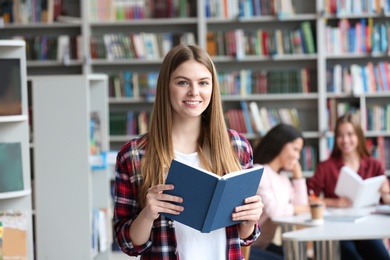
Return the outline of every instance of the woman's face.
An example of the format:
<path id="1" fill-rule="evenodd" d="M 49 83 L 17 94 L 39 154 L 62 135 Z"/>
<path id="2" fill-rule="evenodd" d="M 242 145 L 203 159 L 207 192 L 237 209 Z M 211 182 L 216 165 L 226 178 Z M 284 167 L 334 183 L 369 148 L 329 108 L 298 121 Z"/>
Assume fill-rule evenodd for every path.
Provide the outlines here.
<path id="1" fill-rule="evenodd" d="M 293 141 L 286 144 L 284 146 L 279 155 L 280 160 L 282 168 L 286 170 L 292 170 L 299 161 L 300 157 L 300 154 L 303 147 L 303 140 L 302 138 L 298 138 Z"/>
<path id="2" fill-rule="evenodd" d="M 353 153 L 357 151 L 358 145 L 358 138 L 352 124 L 348 122 L 340 124 L 336 133 L 336 144 L 337 146 L 340 150 L 341 154 L 345 155 Z"/>
<path id="3" fill-rule="evenodd" d="M 212 93 L 212 75 L 205 65 L 192 60 L 183 63 L 171 74 L 169 86 L 171 104 L 174 112 L 174 119 L 179 119 L 181 120 L 193 117 L 200 117 L 202 113 L 206 110 L 210 102 Z"/>

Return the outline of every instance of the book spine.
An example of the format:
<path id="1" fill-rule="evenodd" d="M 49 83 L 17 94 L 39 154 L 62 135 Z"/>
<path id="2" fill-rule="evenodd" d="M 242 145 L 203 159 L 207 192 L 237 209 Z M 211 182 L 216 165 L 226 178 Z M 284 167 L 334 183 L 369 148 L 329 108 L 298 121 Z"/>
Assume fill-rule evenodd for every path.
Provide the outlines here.
<path id="1" fill-rule="evenodd" d="M 217 184 L 215 188 L 209 208 L 201 231 L 203 233 L 207 233 L 214 229 L 215 221 L 216 221 L 215 217 L 218 210 L 220 206 L 221 198 L 224 193 L 225 185 L 226 187 L 227 182 L 226 180 L 220 179 Z"/>

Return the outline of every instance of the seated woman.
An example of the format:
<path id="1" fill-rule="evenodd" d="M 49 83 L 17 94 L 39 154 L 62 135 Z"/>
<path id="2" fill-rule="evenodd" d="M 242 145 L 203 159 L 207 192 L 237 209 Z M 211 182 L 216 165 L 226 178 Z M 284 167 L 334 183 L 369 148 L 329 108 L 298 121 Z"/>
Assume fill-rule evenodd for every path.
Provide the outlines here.
<path id="1" fill-rule="evenodd" d="M 302 133 L 291 125 L 285 124 L 279 124 L 271 129 L 261 140 L 257 147 L 254 150 L 254 165 L 264 165 L 264 173 L 257 193 L 262 197 L 264 206 L 263 213 L 259 219 L 259 223 L 261 230 L 261 235 L 251 247 L 251 260 L 257 259 L 253 257 L 259 249 L 274 253 L 282 257 L 283 255 L 283 250 L 281 246 L 272 243 L 278 225 L 272 222 L 272 217 L 285 216 L 291 216 L 295 214 L 305 213 L 310 211 L 308 204 L 308 198 L 305 178 L 303 178 L 301 166 L 299 162 L 300 154 L 304 144 L 304 139 Z M 292 172 L 292 180 L 290 181 L 287 171 Z"/>
<path id="2" fill-rule="evenodd" d="M 371 156 L 366 146 L 366 141 L 357 115 L 351 113 L 347 113 L 337 119 L 334 132 L 335 136 L 332 153 L 328 159 L 318 164 L 313 176 L 307 180 L 308 189 L 314 191 L 316 195 L 323 194 L 326 206 L 342 208 L 350 207 L 352 203 L 347 197 L 338 197 L 335 193 L 335 188 L 341 167 L 347 165 L 355 171 L 364 179 L 384 174 L 384 168 L 380 162 Z M 366 240 L 340 241 L 341 259 L 390 259 L 389 255 L 381 239 L 370 239 Z M 388 201 L 389 186 L 386 180 L 381 187 L 382 201 Z"/>

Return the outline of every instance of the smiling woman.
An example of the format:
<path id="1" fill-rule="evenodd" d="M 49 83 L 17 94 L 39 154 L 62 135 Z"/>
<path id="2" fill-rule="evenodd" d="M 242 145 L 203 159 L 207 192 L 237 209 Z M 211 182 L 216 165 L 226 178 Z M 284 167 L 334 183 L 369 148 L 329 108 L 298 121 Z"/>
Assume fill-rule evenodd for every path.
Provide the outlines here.
<path id="1" fill-rule="evenodd" d="M 309 189 L 314 191 L 318 195 L 323 192 L 325 204 L 329 207 L 336 207 L 343 208 L 351 206 L 351 201 L 345 197 L 338 197 L 335 193 L 336 184 L 339 177 L 340 171 L 343 166 L 348 166 L 360 175 L 364 179 L 376 176 L 383 175 L 385 171 L 383 165 L 377 160 L 371 156 L 366 146 L 366 140 L 357 114 L 347 113 L 337 119 L 334 132 L 335 136 L 333 147 L 330 157 L 326 160 L 318 164 L 313 176 L 306 181 Z M 341 255 L 341 259 L 390 259 L 390 257 L 383 243 L 380 239 L 369 240 L 340 241 Z M 381 188 L 382 199 L 385 201 L 385 197 L 389 188 L 386 179 Z"/>
<path id="2" fill-rule="evenodd" d="M 239 170 L 253 167 L 253 157 L 251 145 L 240 133 L 226 128 L 216 70 L 208 53 L 196 46 L 188 45 L 178 45 L 168 52 L 163 61 L 157 83 L 156 96 L 152 114 L 149 132 L 127 142 L 118 153 L 116 165 L 114 228 L 116 239 L 123 252 L 131 256 L 142 255 L 142 259 L 220 259 L 237 260 L 244 259 L 242 246 L 249 246 L 259 235 L 258 219 L 262 212 L 263 205 L 259 194 L 246 198 L 242 205 L 236 207 L 230 217 L 240 223 L 206 233 L 202 233 L 185 225 L 164 216 L 159 213 L 179 214 L 186 209 L 181 206 L 182 198 L 164 193 L 162 191 L 175 189 L 173 185 L 165 184 L 166 173 L 173 159 L 179 159 L 189 165 L 205 169 L 221 176 Z"/>
<path id="3" fill-rule="evenodd" d="M 260 248 L 270 254 L 275 254 L 274 258 L 278 258 L 283 259 L 283 251 L 282 247 L 273 243 L 272 242 L 276 233 L 277 225 L 271 221 L 273 217 L 286 216 L 309 212 L 308 198 L 305 179 L 302 176 L 302 170 L 299 162 L 300 154 L 304 144 L 303 136 L 301 132 L 291 125 L 285 124 L 279 124 L 268 131 L 254 150 L 254 164 L 264 165 L 264 174 L 257 193 L 262 197 L 264 204 L 264 211 L 259 220 L 259 224 L 262 232 L 259 238 L 252 247 L 251 259 L 255 260 Z M 291 172 L 293 177 L 293 181 L 290 181 L 287 171 Z M 264 259 L 269 259 L 265 256 Z"/>

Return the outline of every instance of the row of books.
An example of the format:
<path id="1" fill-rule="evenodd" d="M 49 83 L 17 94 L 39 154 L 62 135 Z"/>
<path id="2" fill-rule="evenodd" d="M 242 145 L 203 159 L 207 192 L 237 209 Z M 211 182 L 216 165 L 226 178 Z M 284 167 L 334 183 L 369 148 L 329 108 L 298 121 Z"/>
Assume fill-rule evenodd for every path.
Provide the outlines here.
<path id="1" fill-rule="evenodd" d="M 341 101 L 335 98 L 329 98 L 327 101 L 327 110 L 328 130 L 333 132 L 337 118 L 341 116 L 347 112 L 352 112 L 359 115 L 360 114 L 360 110 L 359 103 L 355 103 L 346 101 Z"/>
<path id="2" fill-rule="evenodd" d="M 94 256 L 100 252 L 104 252 L 110 249 L 112 242 L 112 221 L 111 217 L 112 217 L 111 209 L 103 208 L 93 208 L 92 213 L 92 235 L 91 254 Z"/>
<path id="3" fill-rule="evenodd" d="M 91 36 L 90 42 L 91 50 L 91 57 L 94 59 L 106 59 L 110 60 L 121 59 L 158 59 L 163 58 L 168 51 L 174 46 L 180 44 L 191 44 L 196 45 L 196 41 L 194 33 L 190 32 L 184 33 L 150 33 L 142 32 L 140 33 L 131 33 L 127 35 L 120 33 L 116 33 Z"/>
<path id="4" fill-rule="evenodd" d="M 261 55 L 259 56 L 272 55 L 299 54 L 312 54 L 316 52 L 316 49 L 314 35 L 310 22 L 302 22 L 298 29 L 284 29 L 268 30 L 258 29 L 255 31 L 249 31 L 242 29 L 240 29 L 225 31 L 208 32 L 206 37 L 207 45 L 207 50 L 211 56 L 234 56 L 239 59 L 249 55 Z"/>
<path id="5" fill-rule="evenodd" d="M 245 70 L 226 72 L 218 72 L 218 79 L 220 86 L 221 95 L 239 95 L 243 96 L 255 94 L 288 93 L 308 93 L 312 92 L 310 84 L 310 80 L 313 75 L 313 71 L 311 71 L 307 68 L 303 68 L 298 70 L 291 70 L 269 71 L 263 70 L 259 71 Z M 114 73 L 109 73 L 109 97 L 121 98 L 125 97 L 132 98 L 139 98 L 152 99 L 155 95 L 155 90 L 158 76 L 158 72 L 139 73 L 127 70 Z"/>
<path id="6" fill-rule="evenodd" d="M 223 72 L 218 72 L 218 80 L 220 85 L 221 95 L 239 95 L 244 96 L 254 94 L 288 93 L 310 93 L 312 90 L 310 84 L 310 79 L 313 73 L 307 68 L 303 68 L 298 70 L 290 70 L 268 71 L 264 70 L 256 71 L 243 69 L 239 71 Z"/>
<path id="7" fill-rule="evenodd" d="M 326 50 L 328 54 L 340 54 L 353 53 L 357 54 L 366 53 L 390 53 L 390 46 L 389 42 L 390 38 L 390 21 L 382 22 L 374 22 L 372 18 L 365 19 L 361 18 L 352 25 L 350 20 L 346 19 L 340 19 L 336 27 L 327 24 L 325 31 L 326 43 Z"/>
<path id="8" fill-rule="evenodd" d="M 366 140 L 366 144 L 368 148 L 372 155 L 380 161 L 383 165 L 386 170 L 390 169 L 390 137 L 379 136 L 378 137 L 372 138 L 367 138 Z"/>
<path id="9" fill-rule="evenodd" d="M 63 5 L 62 0 L 0 0 L 0 18 L 2 18 L 3 22 L 7 24 L 10 23 L 20 24 L 39 23 L 39 22 L 46 23 L 50 23 L 57 20 L 57 19 L 63 12 Z"/>
<path id="10" fill-rule="evenodd" d="M 0 213 L 0 259 L 27 259 L 27 232 L 28 214 L 26 211 L 6 210 L 1 210 Z"/>
<path id="11" fill-rule="evenodd" d="M 305 145 L 302 149 L 300 159 L 300 163 L 303 171 L 314 171 L 316 168 L 318 161 L 318 154 L 317 150 L 314 146 L 310 145 Z"/>
<path id="12" fill-rule="evenodd" d="M 370 105 L 367 107 L 366 128 L 367 130 L 372 131 L 390 131 L 390 104 L 386 105 Z"/>
<path id="13" fill-rule="evenodd" d="M 300 129 L 300 121 L 297 109 L 293 108 L 274 108 L 258 107 L 258 104 L 254 101 L 250 102 L 240 101 L 241 108 L 233 108 L 225 110 L 225 120 L 228 127 L 242 133 L 255 134 L 263 135 L 271 129 L 271 128 L 279 123 L 284 123 L 292 125 L 299 129 Z"/>
<path id="14" fill-rule="evenodd" d="M 249 18 L 258 16 L 267 15 L 289 16 L 294 14 L 294 8 L 293 4 L 291 0 L 228 0 L 230 1 L 222 0 L 205 0 L 205 11 L 206 17 L 219 18 L 229 18 L 233 19 L 238 17 L 241 18 Z"/>
<path id="15" fill-rule="evenodd" d="M 383 105 L 372 104 L 374 105 L 367 105 L 366 116 L 365 120 L 367 124 L 363 127 L 368 131 L 390 131 L 390 105 L 387 104 Z M 358 103 L 349 102 L 345 101 L 340 101 L 336 99 L 327 99 L 328 127 L 329 130 L 333 130 L 335 126 L 336 119 L 341 116 L 347 112 L 351 112 L 355 113 L 360 114 L 360 108 Z"/>
<path id="16" fill-rule="evenodd" d="M 109 92 L 109 97 L 121 98 L 125 97 L 132 98 L 144 98 L 147 100 L 154 98 L 157 84 L 158 72 L 141 73 L 133 72 L 128 70 L 117 73 L 109 73 L 109 84 L 108 88 Z"/>
<path id="17" fill-rule="evenodd" d="M 346 15 L 351 15 L 372 14 L 379 14 L 383 12 L 390 12 L 390 0 L 325 0 L 324 2 L 325 12 L 329 14 Z"/>
<path id="18" fill-rule="evenodd" d="M 178 17 L 183 18 L 192 17 L 196 17 L 196 1 L 176 0 L 134 0 L 130 1 L 126 0 L 90 0 L 90 21 L 117 21 L 132 20 L 154 18 L 174 18 Z"/>
<path id="19" fill-rule="evenodd" d="M 390 69 L 389 62 L 383 61 L 376 64 L 369 62 L 365 65 L 361 66 L 356 64 L 352 64 L 348 66 L 344 66 L 340 64 L 336 64 L 333 68 L 327 68 L 327 92 L 332 93 L 342 93 L 358 95 L 365 93 L 376 93 L 389 92 L 390 88 Z"/>
<path id="20" fill-rule="evenodd" d="M 65 63 L 71 60 L 79 60 L 83 58 L 82 38 L 80 35 L 74 36 L 68 35 L 50 36 L 46 36 L 31 36 L 27 37 L 19 36 L 13 38 L 15 38 L 24 40 L 26 43 L 26 56 L 27 60 L 32 61 L 39 61 L 56 60 L 61 61 Z"/>
<path id="21" fill-rule="evenodd" d="M 113 111 L 109 113 L 109 128 L 110 136 L 121 135 L 138 135 L 146 133 L 148 130 L 150 116 L 150 112 L 146 111 L 134 112 L 136 111 Z"/>

